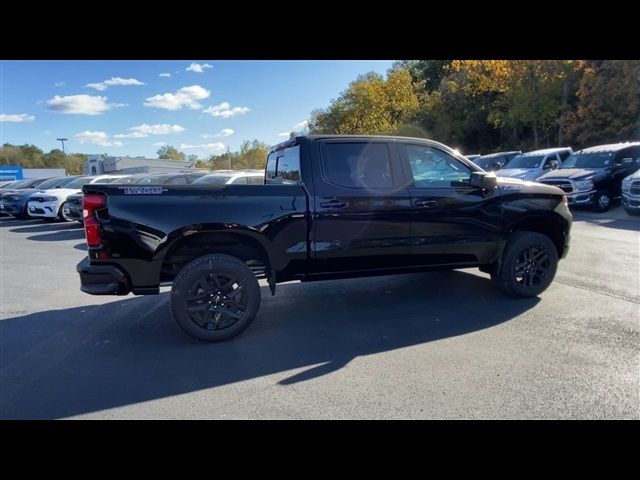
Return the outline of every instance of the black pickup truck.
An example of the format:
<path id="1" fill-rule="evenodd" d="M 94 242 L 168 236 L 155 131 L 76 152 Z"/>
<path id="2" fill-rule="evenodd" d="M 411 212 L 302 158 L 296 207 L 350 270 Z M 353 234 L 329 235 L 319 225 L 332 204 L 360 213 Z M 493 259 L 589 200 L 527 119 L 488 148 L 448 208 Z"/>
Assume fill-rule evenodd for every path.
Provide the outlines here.
<path id="1" fill-rule="evenodd" d="M 267 158 L 264 185 L 84 185 L 83 210 L 89 256 L 77 266 L 83 292 L 97 295 L 158 294 L 160 286 L 172 285 L 171 310 L 176 323 L 188 335 L 206 341 L 224 340 L 238 335 L 253 321 L 260 304 L 259 278 L 265 278 L 274 295 L 277 283 L 293 280 L 306 281 L 474 267 L 490 274 L 495 284 L 512 296 L 529 297 L 538 295 L 552 283 L 559 258 L 567 256 L 572 218 L 563 191 L 555 187 L 512 179 L 499 180 L 447 146 L 432 141 L 403 137 L 363 136 L 299 136 L 273 147 Z"/>

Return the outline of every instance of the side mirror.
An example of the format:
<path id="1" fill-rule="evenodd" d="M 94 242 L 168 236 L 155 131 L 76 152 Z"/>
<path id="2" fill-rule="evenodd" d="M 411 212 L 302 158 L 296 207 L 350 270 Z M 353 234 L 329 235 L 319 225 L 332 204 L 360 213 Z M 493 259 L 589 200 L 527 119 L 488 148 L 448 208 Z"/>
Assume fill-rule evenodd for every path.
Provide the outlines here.
<path id="1" fill-rule="evenodd" d="M 497 184 L 497 178 L 495 174 L 488 172 L 471 172 L 470 185 L 476 187 L 482 188 L 488 190 L 492 190 L 496 188 Z"/>

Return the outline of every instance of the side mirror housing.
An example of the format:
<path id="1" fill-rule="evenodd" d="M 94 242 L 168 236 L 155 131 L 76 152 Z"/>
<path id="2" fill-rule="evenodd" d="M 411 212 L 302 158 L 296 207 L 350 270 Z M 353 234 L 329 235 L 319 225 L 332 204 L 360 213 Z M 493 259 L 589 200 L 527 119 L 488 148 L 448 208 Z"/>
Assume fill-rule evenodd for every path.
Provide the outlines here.
<path id="1" fill-rule="evenodd" d="M 470 185 L 476 187 L 482 188 L 488 190 L 492 190 L 496 188 L 497 184 L 497 179 L 496 175 L 490 172 L 471 172 Z"/>

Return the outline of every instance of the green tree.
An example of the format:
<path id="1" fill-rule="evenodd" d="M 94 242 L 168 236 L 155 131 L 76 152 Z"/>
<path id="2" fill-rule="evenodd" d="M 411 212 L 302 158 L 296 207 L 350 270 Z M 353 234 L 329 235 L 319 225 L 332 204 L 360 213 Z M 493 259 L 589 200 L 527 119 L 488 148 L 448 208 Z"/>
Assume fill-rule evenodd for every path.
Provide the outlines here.
<path id="1" fill-rule="evenodd" d="M 220 170 L 231 169 L 235 170 L 250 169 L 264 169 L 267 157 L 270 146 L 256 139 L 252 141 L 246 140 L 242 143 L 238 152 L 226 152 L 220 155 L 214 155 L 210 157 L 209 162 L 213 170 Z"/>
<path id="2" fill-rule="evenodd" d="M 640 60 L 600 60 L 585 62 L 584 69 L 577 91 L 577 108 L 566 117 L 565 123 L 568 137 L 580 147 L 621 141 L 636 140 L 640 137 Z"/>
<path id="3" fill-rule="evenodd" d="M 438 89 L 442 79 L 445 75 L 448 68 L 452 60 L 403 60 L 394 62 L 392 70 L 402 69 L 406 69 L 411 75 L 413 83 L 424 89 L 428 92 L 432 92 Z"/>
<path id="4" fill-rule="evenodd" d="M 185 161 L 187 156 L 176 148 L 170 145 L 163 145 L 157 152 L 159 159 L 167 159 L 181 161 Z"/>
<path id="5" fill-rule="evenodd" d="M 419 96 L 410 74 L 406 69 L 399 68 L 389 71 L 386 80 L 382 75 L 372 72 L 359 76 L 338 98 L 333 100 L 327 109 L 313 111 L 308 130 L 313 133 L 362 134 L 388 134 L 395 133 L 412 122 L 420 106 Z"/>

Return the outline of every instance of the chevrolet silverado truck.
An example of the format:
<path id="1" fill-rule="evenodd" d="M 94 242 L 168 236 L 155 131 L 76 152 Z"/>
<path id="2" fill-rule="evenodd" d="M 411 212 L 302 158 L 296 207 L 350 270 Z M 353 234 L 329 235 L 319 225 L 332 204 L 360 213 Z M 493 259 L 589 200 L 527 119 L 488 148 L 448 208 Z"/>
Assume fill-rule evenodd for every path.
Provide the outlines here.
<path id="1" fill-rule="evenodd" d="M 273 295 L 278 283 L 294 280 L 308 281 L 475 267 L 490 274 L 495 285 L 514 297 L 536 297 L 550 285 L 556 272 L 558 259 L 567 256 L 572 219 L 564 192 L 556 187 L 512 179 L 498 179 L 452 149 L 434 141 L 407 137 L 310 135 L 295 137 L 272 148 L 267 158 L 263 185 L 108 185 L 90 184 L 83 186 L 83 211 L 88 257 L 77 265 L 82 291 L 93 295 L 158 294 L 161 286 L 171 285 L 171 312 L 181 330 L 198 340 L 217 341 L 233 338 L 251 325 L 262 302 L 258 279 L 265 279 Z"/>

